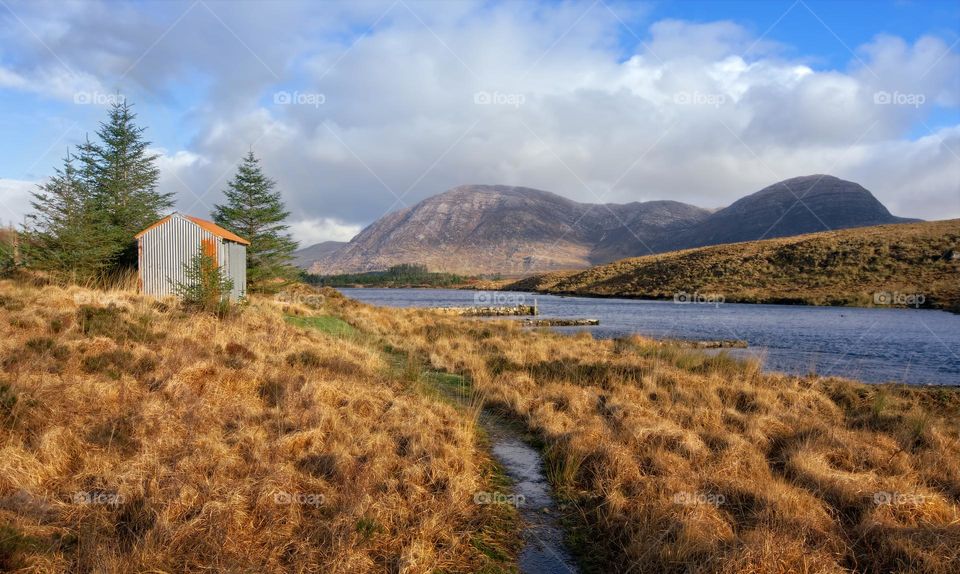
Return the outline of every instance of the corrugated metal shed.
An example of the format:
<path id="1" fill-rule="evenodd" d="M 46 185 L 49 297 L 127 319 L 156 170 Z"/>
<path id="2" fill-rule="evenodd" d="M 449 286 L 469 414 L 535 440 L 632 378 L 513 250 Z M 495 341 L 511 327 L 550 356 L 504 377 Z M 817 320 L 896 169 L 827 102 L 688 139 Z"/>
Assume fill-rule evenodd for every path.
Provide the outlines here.
<path id="1" fill-rule="evenodd" d="M 173 213 L 150 226 L 135 236 L 138 243 L 138 267 L 141 293 L 160 297 L 173 294 L 173 284 L 185 281 L 184 267 L 202 249 L 215 256 L 219 266 L 225 270 L 227 275 L 233 282 L 232 299 L 239 299 L 246 294 L 246 248 L 249 242 L 212 222 L 178 213 Z"/>

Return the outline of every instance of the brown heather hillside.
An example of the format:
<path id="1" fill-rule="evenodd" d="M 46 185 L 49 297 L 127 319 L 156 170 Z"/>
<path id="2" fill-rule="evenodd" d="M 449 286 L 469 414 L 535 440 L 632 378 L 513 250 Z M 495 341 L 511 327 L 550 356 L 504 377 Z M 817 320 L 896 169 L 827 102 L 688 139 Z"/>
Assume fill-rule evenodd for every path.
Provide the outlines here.
<path id="1" fill-rule="evenodd" d="M 877 299 L 876 294 L 924 295 L 924 306 L 960 311 L 960 220 L 941 221 L 878 226 L 819 233 L 785 238 L 699 248 L 622 260 L 577 272 L 560 272 L 535 276 L 507 285 L 504 289 L 537 291 L 546 293 L 651 298 L 673 298 L 676 293 L 722 295 L 727 302 L 788 303 L 865 306 L 886 303 L 882 295 Z"/>
<path id="2" fill-rule="evenodd" d="M 374 308 L 329 292 L 295 298 L 306 305 L 256 300 L 238 316 L 222 321 L 187 314 L 130 294 L 115 294 L 115 306 L 100 292 L 32 286 L 0 282 L 0 360 L 4 361 L 0 465 L 0 567 L 33 572 L 227 571 L 243 572 L 509 572 L 517 535 L 513 515 L 500 507 L 473 505 L 473 494 L 497 485 L 474 411 L 455 408 L 439 400 L 432 382 L 440 371 L 470 397 L 522 425 L 543 444 L 549 479 L 568 505 L 567 520 L 586 572 L 680 573 L 905 572 L 951 573 L 960 559 L 960 395 L 953 389 L 909 388 L 763 373 L 758 365 L 637 337 L 613 341 L 524 329 L 515 324 L 446 317 L 419 310 Z M 323 496 L 291 505 L 277 495 Z"/>

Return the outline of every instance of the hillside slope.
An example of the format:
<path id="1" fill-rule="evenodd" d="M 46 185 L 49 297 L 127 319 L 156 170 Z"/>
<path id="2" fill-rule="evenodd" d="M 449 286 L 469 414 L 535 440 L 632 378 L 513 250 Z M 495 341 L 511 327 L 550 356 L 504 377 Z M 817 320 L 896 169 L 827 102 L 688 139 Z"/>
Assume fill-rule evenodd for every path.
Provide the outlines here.
<path id="1" fill-rule="evenodd" d="M 897 303 L 894 294 L 923 296 L 922 306 L 960 310 L 960 220 L 887 225 L 820 233 L 777 239 L 706 247 L 622 260 L 578 272 L 565 272 L 534 276 L 505 286 L 512 290 L 533 290 L 545 293 L 673 299 L 676 294 L 706 293 L 723 296 L 727 302 L 798 303 L 824 305 L 867 305 Z"/>
<path id="2" fill-rule="evenodd" d="M 347 242 L 335 241 L 324 241 L 296 250 L 293 254 L 292 264 L 301 269 L 308 270 L 317 261 L 334 254 L 340 249 L 347 244 Z"/>
<path id="3" fill-rule="evenodd" d="M 402 263 L 424 264 L 431 270 L 463 274 L 496 273 L 510 275 L 585 267 L 624 258 L 693 247 L 908 221 L 892 215 L 870 192 L 858 184 L 827 175 L 811 175 L 784 180 L 741 199 L 726 208 L 714 212 L 677 201 L 652 201 L 623 204 L 582 204 L 542 190 L 498 185 L 463 185 L 426 199 L 414 206 L 390 213 L 373 223 L 345 245 L 314 258 L 313 273 L 325 275 L 380 270 Z"/>
<path id="4" fill-rule="evenodd" d="M 759 240 L 832 230 L 916 221 L 893 216 L 870 192 L 857 183 L 822 174 L 791 178 L 778 182 L 743 198 L 714 213 L 700 224 L 662 242 L 658 250 L 672 250 L 719 244 Z"/>
<path id="5" fill-rule="evenodd" d="M 432 271 L 443 271 L 463 274 L 490 273 L 516 274 L 538 270 L 589 266 L 593 260 L 593 248 L 610 232 L 622 228 L 624 222 L 634 222 L 635 234 L 649 238 L 661 234 L 668 234 L 704 218 L 708 211 L 676 202 L 657 202 L 598 205 L 578 203 L 549 192 L 527 188 L 492 185 L 464 185 L 429 198 L 411 207 L 388 214 L 367 227 L 348 244 L 329 257 L 320 258 L 310 271 L 325 274 L 378 270 L 402 263 L 424 264 Z M 621 256 L 631 250 L 629 246 L 606 248 Z"/>

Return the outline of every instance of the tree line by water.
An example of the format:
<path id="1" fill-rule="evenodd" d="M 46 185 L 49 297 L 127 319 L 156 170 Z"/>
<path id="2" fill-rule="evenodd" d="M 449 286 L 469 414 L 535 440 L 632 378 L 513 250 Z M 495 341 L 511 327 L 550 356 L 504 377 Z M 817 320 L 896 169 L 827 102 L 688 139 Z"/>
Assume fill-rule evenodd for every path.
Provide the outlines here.
<path id="1" fill-rule="evenodd" d="M 462 284 L 469 280 L 475 278 L 442 272 L 430 272 L 426 265 L 408 263 L 391 266 L 387 270 L 356 273 L 327 275 L 305 274 L 304 279 L 307 283 L 318 286 L 341 287 L 359 285 L 371 287 L 423 286 L 438 287 L 448 287 Z"/>

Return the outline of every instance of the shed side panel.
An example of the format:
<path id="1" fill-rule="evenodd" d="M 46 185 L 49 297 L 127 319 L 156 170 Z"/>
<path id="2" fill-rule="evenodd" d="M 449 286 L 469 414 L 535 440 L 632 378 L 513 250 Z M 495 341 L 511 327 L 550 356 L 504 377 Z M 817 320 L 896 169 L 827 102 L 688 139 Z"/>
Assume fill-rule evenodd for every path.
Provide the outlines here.
<path id="1" fill-rule="evenodd" d="M 246 294 L 246 246 L 235 242 L 225 241 L 228 252 L 228 274 L 233 283 L 232 297 L 235 299 L 243 298 Z"/>

